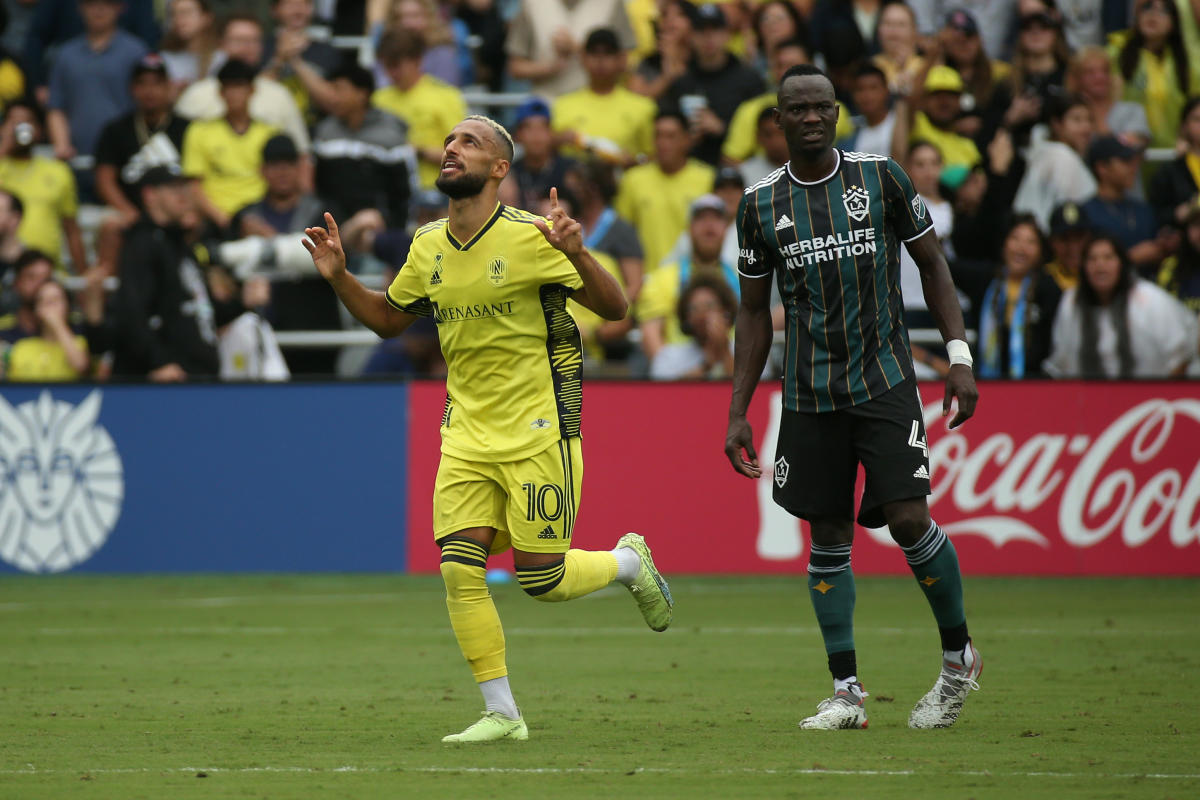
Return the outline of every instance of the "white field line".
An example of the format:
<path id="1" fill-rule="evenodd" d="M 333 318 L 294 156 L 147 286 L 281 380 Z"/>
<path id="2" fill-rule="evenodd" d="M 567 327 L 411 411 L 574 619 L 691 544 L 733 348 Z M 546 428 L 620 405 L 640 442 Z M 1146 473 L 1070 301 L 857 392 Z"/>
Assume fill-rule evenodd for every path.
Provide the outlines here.
<path id="1" fill-rule="evenodd" d="M 97 775 L 195 773 L 218 774 L 294 773 L 305 774 L 339 773 L 377 774 L 400 773 L 538 775 L 626 775 L 634 773 L 673 775 L 740 776 L 781 776 L 818 775 L 860 777 L 904 777 L 936 775 L 964 777 L 1017 778 L 1048 778 L 1106 780 L 1158 779 L 1163 780 L 1200 780 L 1200 773 L 1109 773 L 1042 771 L 998 771 L 976 770 L 943 771 L 925 770 L 856 770 L 805 768 L 788 769 L 762 768 L 712 769 L 639 767 L 627 768 L 564 767 L 560 768 L 409 766 L 377 767 L 347 765 L 328 768 L 297 766 L 134 768 L 62 769 L 42 769 L 31 766 L 18 769 L 0 769 L 0 775 L 14 776 L 29 775 Z"/>
<path id="2" fill-rule="evenodd" d="M 101 626 L 39 627 L 27 632 L 44 636 L 105 636 L 134 632 L 160 636 L 183 635 L 320 635 L 353 628 L 265 626 L 189 626 L 148 628 L 109 625 Z M 1196 630 L 1172 629 L 1127 629 L 1106 627 L 1066 632 L 1060 629 L 1016 628 L 985 629 L 988 636 L 1042 636 L 1065 637 L 1121 636 L 1195 637 Z M 666 633 L 670 636 L 809 636 L 819 632 L 818 626 L 691 626 L 681 624 Z M 632 624 L 628 626 L 564 627 L 505 627 L 506 636 L 551 637 L 623 636 L 645 636 L 644 628 Z M 381 635 L 441 637 L 449 632 L 449 624 L 426 627 L 374 627 L 371 632 Z M 905 628 L 855 625 L 857 631 L 885 635 L 910 635 L 928 633 L 928 626 Z M 8 627 L 8 634 L 22 634 L 19 626 Z"/>

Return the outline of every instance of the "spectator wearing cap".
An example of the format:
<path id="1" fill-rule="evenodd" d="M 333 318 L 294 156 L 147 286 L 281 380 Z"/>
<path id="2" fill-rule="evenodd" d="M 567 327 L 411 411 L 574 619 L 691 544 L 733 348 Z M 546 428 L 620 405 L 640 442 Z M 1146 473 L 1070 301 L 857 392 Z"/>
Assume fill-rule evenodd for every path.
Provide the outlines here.
<path id="1" fill-rule="evenodd" d="M 850 136 L 839 141 L 839 146 L 847 150 L 886 156 L 890 156 L 895 129 L 896 115 L 891 107 L 891 97 L 886 76 L 882 69 L 873 63 L 861 65 L 855 76 L 852 97 L 857 113 L 854 119 L 854 131 Z"/>
<path id="2" fill-rule="evenodd" d="M 449 131 L 467 115 L 466 105 L 461 92 L 453 86 L 422 72 L 421 60 L 425 51 L 425 42 L 421 34 L 409 30 L 399 29 L 386 33 L 379 42 L 378 56 L 392 82 L 391 86 L 376 90 L 370 99 L 373 105 L 400 118 L 407 124 L 408 138 L 416 153 L 420 186 L 424 189 L 433 189 L 440 170 L 444 140 Z"/>
<path id="3" fill-rule="evenodd" d="M 45 253 L 61 268 L 64 245 L 74 271 L 81 275 L 87 267 L 81 232 L 76 219 L 78 204 L 75 177 L 67 165 L 56 159 L 34 154 L 34 146 L 42 140 L 42 130 L 36 111 L 29 105 L 19 102 L 10 105 L 6 111 L 0 141 L 0 187 L 20 199 L 24 208 L 24 216 L 18 234 L 26 245 Z"/>
<path id="4" fill-rule="evenodd" d="M 1179 252 L 1165 259 L 1156 277 L 1157 284 L 1185 305 L 1193 315 L 1200 315 L 1200 204 L 1193 203 L 1184 215 L 1182 221 L 1183 234 Z"/>
<path id="5" fill-rule="evenodd" d="M 1190 97 L 1200 93 L 1200 53 L 1190 52 L 1185 43 L 1179 8 L 1173 0 L 1136 0 L 1131 29 L 1116 37 L 1108 49 L 1115 69 L 1123 80 L 1124 89 L 1122 99 L 1140 104 L 1145 110 L 1152 134 L 1151 147 L 1174 147 L 1182 108 Z M 1194 6 L 1184 4 L 1186 12 L 1194 15 Z"/>
<path id="6" fill-rule="evenodd" d="M 1009 79 L 999 85 L 992 99 L 990 114 L 1001 119 L 1002 125 L 1012 131 L 1019 146 L 1026 145 L 1034 124 L 1047 122 L 1051 103 L 1062 96 L 1070 50 L 1064 37 L 1060 15 L 1051 0 L 1024 0 L 1018 23 L 1018 32 Z"/>
<path id="7" fill-rule="evenodd" d="M 1032 213 L 1043 231 L 1047 230 L 1050 213 L 1060 203 L 1071 201 L 1082 204 L 1096 194 L 1095 178 L 1084 161 L 1093 132 L 1091 113 L 1086 103 L 1076 94 L 1053 99 L 1049 109 L 1050 139 L 1034 145 L 1029 152 L 1027 168 L 1013 202 L 1015 211 Z"/>
<path id="8" fill-rule="evenodd" d="M 964 86 L 960 101 L 961 114 L 956 126 L 957 132 L 972 138 L 981 145 L 991 140 L 1002 110 L 997 111 L 992 108 L 992 99 L 997 86 L 1006 81 L 1012 72 L 1009 63 L 991 57 L 994 53 L 986 47 L 976 17 L 965 8 L 954 8 L 946 14 L 943 26 L 927 53 L 927 63 L 931 66 L 941 64 L 952 68 L 959 73 Z"/>
<path id="9" fill-rule="evenodd" d="M 1088 150 L 1088 162 L 1095 176 L 1097 187 L 1095 196 L 1083 203 L 1083 210 L 1091 226 L 1115 236 L 1125 250 L 1131 262 L 1141 270 L 1150 270 L 1155 274 L 1164 256 L 1163 248 L 1158 240 L 1158 225 L 1152 208 L 1145 201 L 1132 197 L 1131 193 L 1139 178 L 1141 154 L 1114 136 L 1108 134 L 1093 141 Z"/>
<path id="10" fill-rule="evenodd" d="M 1106 51 L 1099 47 L 1089 47 L 1074 53 L 1068 69 L 1066 88 L 1070 91 L 1078 93 L 1090 107 L 1097 135 L 1111 134 L 1117 136 L 1131 146 L 1145 147 L 1151 139 L 1151 132 L 1144 108 L 1139 104 L 1119 99 L 1118 79 L 1112 71 Z"/>
<path id="11" fill-rule="evenodd" d="M 316 41 L 309 34 L 314 14 L 313 0 L 271 0 L 271 11 L 276 24 L 275 35 L 266 46 L 264 75 L 278 81 L 289 90 L 298 108 L 309 123 L 316 122 L 320 112 L 330 112 L 333 100 L 333 88 L 328 76 L 342 64 L 343 55 L 328 42 Z"/>
<path id="12" fill-rule="evenodd" d="M 729 164 L 738 165 L 756 155 L 762 155 L 762 149 L 758 141 L 758 121 L 764 109 L 774 109 L 777 102 L 776 87 L 771 87 L 766 91 L 742 102 L 735 111 L 721 149 L 722 160 Z M 779 43 L 770 55 L 771 71 L 776 85 L 786 71 L 794 65 L 810 63 L 808 47 L 801 39 L 793 38 Z M 849 110 L 839 101 L 839 115 L 835 131 L 835 138 L 840 139 L 850 135 L 854 131 Z"/>
<path id="13" fill-rule="evenodd" d="M 141 182 L 143 217 L 128 233 L 122 248 L 119 270 L 121 280 L 112 306 L 114 363 L 112 372 L 115 376 L 147 379 L 157 382 L 178 382 L 197 377 L 216 376 L 218 369 L 216 314 L 205 275 L 185 237 L 184 223 L 195 212 L 194 196 L 185 177 L 169 167 L 159 166 L 146 171 Z"/>
<path id="14" fill-rule="evenodd" d="M 656 51 L 642 59 L 629 77 L 628 85 L 632 91 L 657 101 L 675 80 L 685 74 L 691 55 L 691 41 L 696 8 L 689 0 L 667 0 L 661 3 L 656 26 Z"/>
<path id="15" fill-rule="evenodd" d="M 196 180 L 197 203 L 203 214 L 223 231 L 228 231 L 234 214 L 263 197 L 266 187 L 261 171 L 264 145 L 277 133 L 277 129 L 252 117 L 250 113 L 251 98 L 256 89 L 254 68 L 248 63 L 234 59 L 226 62 L 219 71 L 217 77 L 225 113 L 218 119 L 194 121 L 190 124 L 185 135 L 182 156 L 182 170 L 185 175 Z"/>
<path id="16" fill-rule="evenodd" d="M 688 120 L 694 146 L 692 152 L 695 157 L 711 165 L 716 165 L 720 159 L 722 144 L 738 106 L 747 98 L 760 95 L 765 87 L 761 76 L 728 51 L 730 35 L 724 12 L 715 3 L 706 3 L 698 8 L 692 38 L 693 56 L 686 73 L 670 86 L 660 101 L 663 108 L 680 111 Z"/>
<path id="17" fill-rule="evenodd" d="M 234 228 L 242 236 L 274 237 L 286 234 L 302 235 L 304 228 L 324 225 L 323 213 L 331 207 L 325 198 L 304 190 L 299 152 L 291 139 L 283 134 L 275 134 L 263 147 L 261 172 L 267 190 L 262 199 L 241 209 L 234 218 Z M 272 302 L 266 314 L 275 330 L 335 330 L 341 328 L 336 296 L 327 282 L 314 273 L 309 278 L 276 282 L 272 288 Z M 332 374 L 337 356 L 336 350 L 289 353 L 288 365 L 295 374 Z M 361 238 L 361 217 L 345 218 L 341 230 L 347 252 L 358 249 Z"/>
<path id="18" fill-rule="evenodd" d="M 1182 110 L 1178 136 L 1184 149 L 1174 160 L 1161 166 L 1154 175 L 1149 185 L 1148 198 L 1154 208 L 1161 225 L 1180 224 L 1192 211 L 1200 197 L 1200 96 L 1190 99 Z"/>
<path id="19" fill-rule="evenodd" d="M 331 114 L 318 125 L 314 133 L 315 176 L 317 193 L 337 209 L 338 218 L 343 220 L 367 210 L 376 214 L 382 227 L 405 228 L 408 220 L 408 205 L 416 180 L 417 165 L 405 122 L 396 116 L 370 104 L 375 85 L 371 71 L 354 63 L 347 63 L 330 73 L 329 79 L 334 91 Z"/>
<path id="20" fill-rule="evenodd" d="M 586 86 L 586 76 L 580 60 L 582 37 L 595 28 L 610 28 L 616 33 L 621 51 L 631 51 L 637 43 L 622 0 L 590 0 L 583 2 L 568 0 L 520 0 L 520 6 L 510 26 L 506 43 L 509 73 L 516 79 L 529 81 L 531 90 L 537 96 L 553 99 Z"/>
<path id="21" fill-rule="evenodd" d="M 561 154 L 552 131 L 550 107 L 542 99 L 532 98 L 516 108 L 512 132 L 513 138 L 522 155 L 514 161 L 508 175 L 500 187 L 502 202 L 537 214 L 549 195 L 550 188 L 564 185 L 566 173 L 576 164 L 575 160 Z"/>
<path id="22" fill-rule="evenodd" d="M 665 264 L 648 274 L 636 305 L 636 312 L 642 336 L 642 351 L 648 362 L 652 363 L 661 348 L 667 344 L 687 342 L 687 338 L 680 327 L 676 313 L 676 306 L 683 289 L 694 276 L 710 274 L 720 278 L 736 295 L 739 285 L 735 265 L 720 258 L 729 222 L 725 202 L 713 193 L 699 196 L 691 202 L 688 211 L 689 252 L 675 261 Z"/>
<path id="23" fill-rule="evenodd" d="M 954 188 L 963 182 L 967 173 L 981 161 L 980 153 L 974 141 L 958 133 L 955 126 L 961 114 L 961 97 L 965 87 L 961 77 L 953 68 L 937 64 L 929 69 L 921 86 L 922 91 L 910 101 L 899 97 L 895 104 L 896 121 L 892 145 L 892 156 L 902 160 L 906 158 L 909 144 L 916 141 L 927 141 L 937 148 L 943 160 L 943 181 Z M 922 109 L 911 113 L 914 106 Z"/>
<path id="24" fill-rule="evenodd" d="M 151 53 L 142 57 L 132 69 L 129 84 L 134 106 L 132 111 L 109 122 L 102 131 L 96 147 L 96 185 L 100 200 L 120 214 L 121 228 L 128 228 L 140 215 L 140 180 L 145 171 L 154 166 L 180 165 L 184 135 L 189 121 L 174 114 L 170 102 L 170 84 L 165 63 L 159 55 Z"/>
<path id="25" fill-rule="evenodd" d="M 757 132 L 756 143 L 759 149 L 753 156 L 739 164 L 736 168 L 743 177 L 747 186 L 753 185 L 785 165 L 789 158 L 786 139 L 782 129 L 777 122 L 774 107 L 761 109 L 757 121 Z"/>
<path id="26" fill-rule="evenodd" d="M 566 154 L 578 157 L 587 152 L 621 166 L 630 166 L 640 157 L 648 156 L 653 146 L 653 122 L 657 109 L 652 101 L 625 88 L 620 82 L 627 69 L 626 51 L 622 50 L 615 31 L 609 28 L 597 28 L 587 35 L 581 59 L 589 81 L 586 87 L 560 96 L 553 103 L 553 129 L 564 141 Z"/>
<path id="27" fill-rule="evenodd" d="M 1045 266 L 1045 270 L 1055 282 L 1061 291 L 1077 287 L 1082 268 L 1082 258 L 1084 246 L 1092 233 L 1092 229 L 1081 205 L 1074 202 L 1067 202 L 1056 207 L 1050 216 L 1049 225 L 1049 242 L 1052 258 Z"/>
<path id="28" fill-rule="evenodd" d="M 691 142 L 686 119 L 679 112 L 661 111 L 655 121 L 654 157 L 651 162 L 631 168 L 623 175 L 615 203 L 616 211 L 635 227 L 645 254 L 645 270 L 648 275 L 656 269 L 688 225 L 690 204 L 698 197 L 711 191 L 715 172 L 711 166 L 688 156 Z"/>
<path id="29" fill-rule="evenodd" d="M 65 42 L 56 54 L 50 73 L 47 123 L 51 142 L 57 157 L 68 161 L 78 154 L 91 155 L 104 125 L 130 110 L 129 77 L 132 69 L 147 52 L 146 44 L 131 34 L 118 28 L 117 22 L 122 6 L 120 0 L 81 0 L 79 5 L 84 24 L 84 33 Z M 81 182 L 82 193 L 88 198 L 92 195 L 91 175 Z"/>
<path id="30" fill-rule="evenodd" d="M 992 0 L 906 0 L 915 13 L 919 34 L 929 37 L 937 35 L 939 29 L 950 16 L 960 11 L 970 17 L 974 34 L 978 36 L 983 49 L 991 58 L 1006 59 L 1011 49 L 1010 36 L 1013 30 L 1017 14 L 1017 2 L 996 2 Z"/>
<path id="31" fill-rule="evenodd" d="M 252 71 L 253 89 L 248 113 L 252 119 L 285 133 L 293 139 L 301 153 L 306 154 L 310 151 L 310 139 L 307 125 L 290 92 L 283 85 L 258 71 L 263 61 L 263 27 L 259 19 L 253 15 L 237 12 L 227 17 L 222 25 L 221 50 L 214 59 L 215 64 L 236 60 L 250 66 Z M 175 108 L 176 114 L 192 120 L 211 120 L 223 117 L 226 113 L 220 80 L 216 75 L 197 80 L 178 97 Z M 311 167 L 305 160 L 306 169 Z"/>

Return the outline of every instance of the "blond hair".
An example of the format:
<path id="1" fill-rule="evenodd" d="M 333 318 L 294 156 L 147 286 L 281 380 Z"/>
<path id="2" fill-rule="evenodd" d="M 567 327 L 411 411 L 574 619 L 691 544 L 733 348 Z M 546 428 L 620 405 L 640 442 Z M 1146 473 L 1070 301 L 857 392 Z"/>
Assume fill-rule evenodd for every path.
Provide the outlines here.
<path id="1" fill-rule="evenodd" d="M 505 127 L 495 120 L 484 115 L 476 115 L 468 115 L 463 121 L 475 121 L 482 122 L 490 128 L 501 144 L 505 159 L 512 163 L 515 152 L 515 145 L 512 137 Z"/>

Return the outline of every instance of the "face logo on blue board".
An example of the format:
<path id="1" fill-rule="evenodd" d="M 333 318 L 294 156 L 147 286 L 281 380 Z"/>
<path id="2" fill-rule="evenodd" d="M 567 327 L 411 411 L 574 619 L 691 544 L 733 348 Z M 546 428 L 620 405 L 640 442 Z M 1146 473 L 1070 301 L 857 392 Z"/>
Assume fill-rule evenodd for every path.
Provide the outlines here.
<path id="1" fill-rule="evenodd" d="M 0 396 L 0 559 L 23 571 L 37 573 L 60 572 L 87 560 L 106 541 L 119 517 L 124 498 L 123 464 L 110 434 L 97 422 L 103 394 L 96 389 L 77 405 L 55 400 L 47 390 L 36 399 L 14 406 Z"/>
<path id="2" fill-rule="evenodd" d="M 870 197 L 866 190 L 853 184 L 842 196 L 844 207 L 849 217 L 855 221 L 862 222 L 868 215 Z"/>

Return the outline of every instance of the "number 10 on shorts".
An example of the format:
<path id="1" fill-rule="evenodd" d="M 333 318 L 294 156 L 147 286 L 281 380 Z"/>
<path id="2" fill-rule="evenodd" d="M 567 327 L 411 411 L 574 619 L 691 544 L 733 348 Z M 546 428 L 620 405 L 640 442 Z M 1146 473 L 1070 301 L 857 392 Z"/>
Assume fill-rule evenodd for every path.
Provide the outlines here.
<path id="1" fill-rule="evenodd" d="M 550 522 L 556 521 L 562 516 L 564 501 L 564 492 L 559 486 L 552 484 L 546 484 L 539 487 L 531 481 L 521 484 L 526 496 L 526 519 L 531 522 L 540 520 Z"/>

